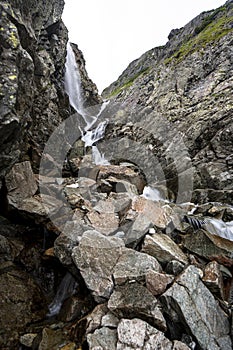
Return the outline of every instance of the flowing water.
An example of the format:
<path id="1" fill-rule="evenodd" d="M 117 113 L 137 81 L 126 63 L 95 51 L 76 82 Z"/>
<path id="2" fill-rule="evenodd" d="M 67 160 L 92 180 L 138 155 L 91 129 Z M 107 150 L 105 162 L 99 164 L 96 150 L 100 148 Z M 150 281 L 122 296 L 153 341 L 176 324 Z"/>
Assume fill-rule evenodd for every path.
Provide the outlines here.
<path id="1" fill-rule="evenodd" d="M 63 303 L 67 298 L 73 295 L 77 284 L 75 280 L 72 275 L 71 275 L 68 271 L 62 280 L 58 288 L 55 296 L 52 302 L 49 306 L 49 312 L 47 316 L 50 317 L 57 315 L 59 313 Z"/>
<path id="2" fill-rule="evenodd" d="M 106 120 L 97 124 L 96 128 L 90 129 L 97 122 L 99 117 L 107 106 L 110 101 L 105 101 L 101 106 L 99 112 L 95 115 L 90 115 L 85 111 L 84 104 L 80 73 L 71 44 L 68 42 L 67 48 L 67 52 L 65 78 L 65 88 L 67 95 L 68 93 L 70 103 L 74 108 L 83 118 L 86 124 L 85 128 L 81 130 L 82 138 L 85 144 L 85 147 L 92 147 L 93 160 L 95 164 L 108 165 L 109 163 L 99 151 L 96 145 L 92 146 L 104 137 L 105 131 L 108 121 Z"/>

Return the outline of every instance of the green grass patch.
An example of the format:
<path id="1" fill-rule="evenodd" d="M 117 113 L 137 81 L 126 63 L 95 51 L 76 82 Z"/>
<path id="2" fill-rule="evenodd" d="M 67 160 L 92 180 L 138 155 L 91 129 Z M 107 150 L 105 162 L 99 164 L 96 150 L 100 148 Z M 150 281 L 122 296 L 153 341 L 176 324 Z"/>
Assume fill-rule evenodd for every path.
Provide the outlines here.
<path id="1" fill-rule="evenodd" d="M 132 86 L 136 79 L 137 79 L 142 76 L 146 74 L 150 71 L 150 67 L 146 67 L 148 68 L 143 69 L 128 80 L 126 81 L 124 85 L 120 86 L 111 92 L 108 98 L 110 98 L 117 95 L 122 91 L 129 88 L 131 86 Z"/>
<path id="2" fill-rule="evenodd" d="M 213 42 L 217 41 L 228 33 L 233 31 L 233 27 L 229 24 L 233 23 L 233 16 L 229 17 L 225 14 L 225 15 L 216 20 L 215 19 L 216 13 L 209 16 L 210 18 L 207 17 L 201 27 L 197 27 L 198 34 L 194 37 L 188 40 L 180 47 L 178 51 L 164 61 L 166 65 L 174 59 L 178 62 L 182 61 L 187 55 L 194 52 L 206 47 L 207 44 Z M 224 9 L 220 10 L 224 12 Z M 203 29 L 200 28 L 203 27 Z"/>

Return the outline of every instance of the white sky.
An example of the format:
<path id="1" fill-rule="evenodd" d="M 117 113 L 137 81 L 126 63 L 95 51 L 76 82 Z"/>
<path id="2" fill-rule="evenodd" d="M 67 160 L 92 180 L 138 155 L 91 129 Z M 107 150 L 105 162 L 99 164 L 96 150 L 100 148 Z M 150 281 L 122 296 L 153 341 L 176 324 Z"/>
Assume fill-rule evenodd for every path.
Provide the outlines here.
<path id="1" fill-rule="evenodd" d="M 66 3 L 63 15 L 63 19 L 69 31 L 69 40 L 77 44 L 82 51 L 86 61 L 86 66 L 89 76 L 97 85 L 100 92 L 111 83 L 117 79 L 118 77 L 131 61 L 137 58 L 146 51 L 156 46 L 163 45 L 168 41 L 167 37 L 171 29 L 182 27 L 201 12 L 216 8 L 224 4 L 225 0 L 79 0 L 65 0 Z"/>

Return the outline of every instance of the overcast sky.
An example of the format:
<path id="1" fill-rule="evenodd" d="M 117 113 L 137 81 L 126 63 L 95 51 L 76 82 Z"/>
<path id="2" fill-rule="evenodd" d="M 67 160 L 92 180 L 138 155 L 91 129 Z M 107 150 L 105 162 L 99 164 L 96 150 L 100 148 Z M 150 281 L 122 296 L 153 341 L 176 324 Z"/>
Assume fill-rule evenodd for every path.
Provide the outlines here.
<path id="1" fill-rule="evenodd" d="M 164 45 L 167 41 L 167 37 L 171 29 L 182 27 L 201 12 L 216 8 L 224 4 L 225 0 L 79 0 L 65 0 L 65 7 L 63 15 L 63 19 L 69 31 L 69 40 L 77 44 L 82 51 L 86 61 L 86 66 L 89 76 L 97 85 L 100 92 L 111 83 L 117 79 L 118 77 L 131 61 L 137 58 L 146 51 L 157 46 Z"/>

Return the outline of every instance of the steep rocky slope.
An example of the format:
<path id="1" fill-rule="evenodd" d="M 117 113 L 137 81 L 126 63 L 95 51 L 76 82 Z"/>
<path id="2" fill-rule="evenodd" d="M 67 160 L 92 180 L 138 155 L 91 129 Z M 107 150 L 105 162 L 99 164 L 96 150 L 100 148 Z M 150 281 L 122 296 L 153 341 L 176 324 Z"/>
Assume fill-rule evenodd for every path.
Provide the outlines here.
<path id="1" fill-rule="evenodd" d="M 127 349 L 154 350 L 231 350 L 233 333 L 232 323 L 233 269 L 232 146 L 232 123 L 231 119 L 232 97 L 232 0 L 221 8 L 200 15 L 180 30 L 172 30 L 166 46 L 151 50 L 129 65 L 118 81 L 105 90 L 104 96 L 110 96 L 110 103 L 103 103 L 94 83 L 88 78 L 82 53 L 74 43 L 70 51 L 75 53 L 71 75 L 78 71 L 77 87 L 80 116 L 70 105 L 64 86 L 67 32 L 61 20 L 63 1 L 12 1 L 0 1 L 2 12 L 0 34 L 1 75 L 0 138 L 1 169 L 0 214 L 0 348 L 6 350 L 85 350 L 123 350 Z M 194 203 L 189 203 L 193 195 Z M 88 121 L 85 129 L 84 120 Z"/>
<path id="2" fill-rule="evenodd" d="M 193 164 L 194 176 L 194 193 L 192 198 L 196 201 L 232 201 L 233 180 L 232 165 L 232 47 L 232 22 L 233 6 L 232 1 L 228 1 L 225 5 L 215 10 L 202 13 L 181 29 L 171 30 L 168 43 L 163 47 L 152 49 L 130 64 L 117 81 L 104 90 L 103 96 L 117 102 L 122 103 L 127 114 L 134 114 L 130 121 L 134 124 L 138 122 L 138 114 L 142 115 L 137 126 L 146 129 L 149 122 L 151 133 L 160 139 L 159 130 L 160 119 L 165 120 L 169 123 L 171 129 L 183 140 Z M 159 148 L 154 146 L 154 154 L 159 157 L 168 181 L 171 177 L 170 165 L 163 161 L 160 155 L 161 151 L 161 143 L 167 145 L 166 140 L 161 138 Z M 170 188 L 175 190 L 174 181 L 171 181 Z M 116 118 L 116 122 L 120 124 L 122 120 Z M 170 136 L 171 141 L 174 136 Z"/>

